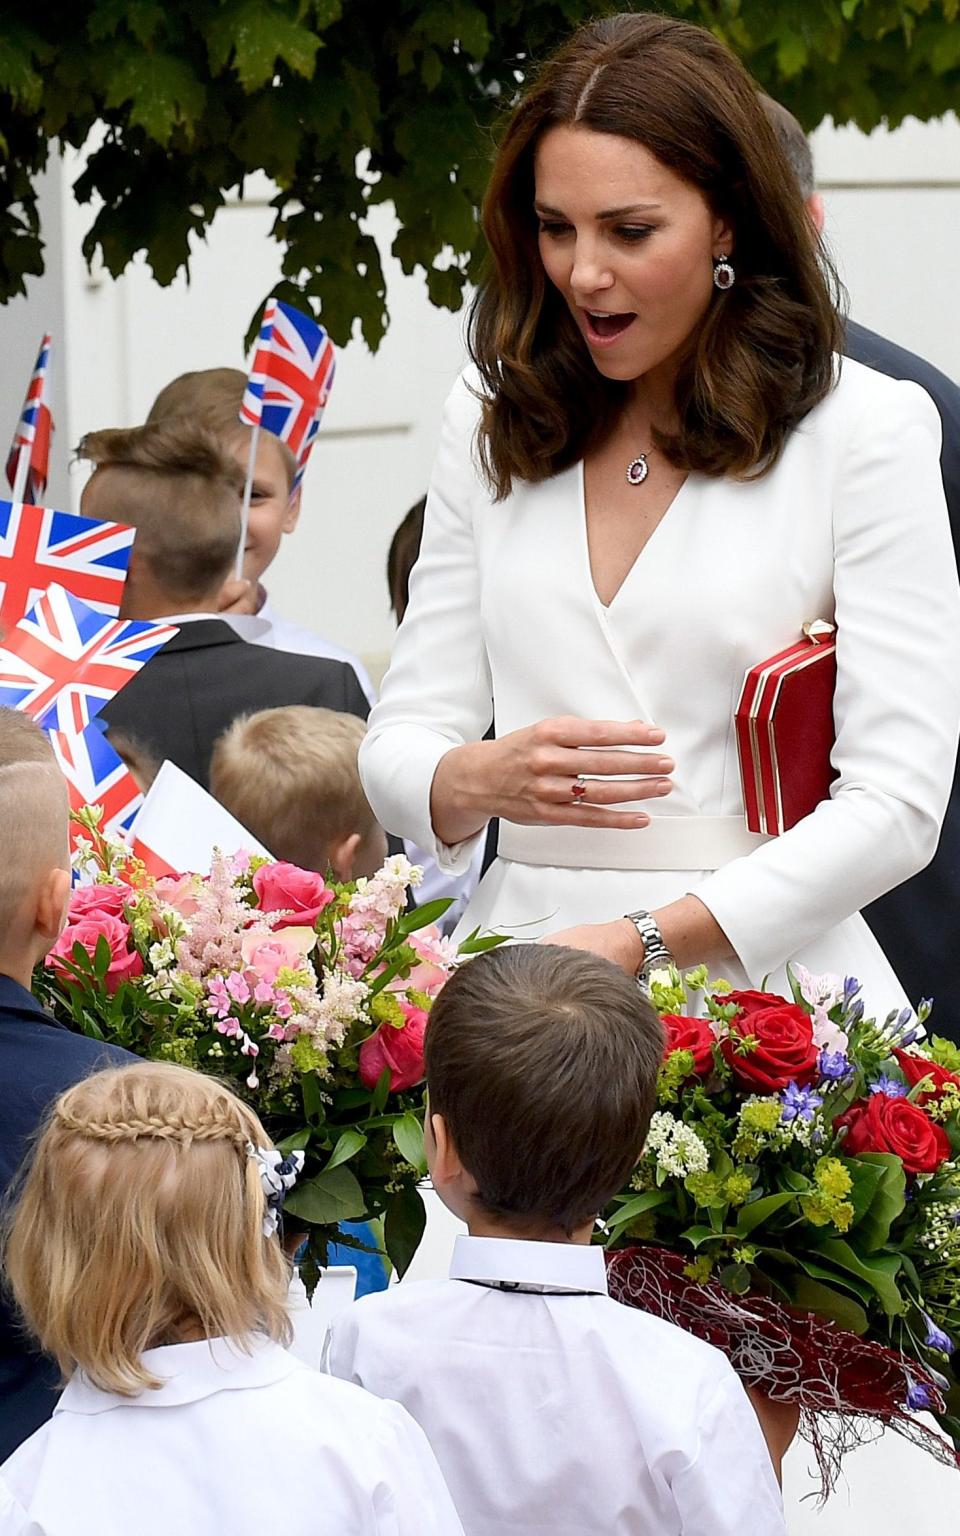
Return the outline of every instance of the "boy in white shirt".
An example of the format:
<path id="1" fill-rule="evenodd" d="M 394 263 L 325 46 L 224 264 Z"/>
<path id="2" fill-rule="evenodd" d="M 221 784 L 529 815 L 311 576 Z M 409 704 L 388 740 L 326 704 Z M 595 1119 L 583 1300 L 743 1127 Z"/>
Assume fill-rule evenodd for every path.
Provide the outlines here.
<path id="1" fill-rule="evenodd" d="M 438 1196 L 469 1228 L 457 1241 L 448 1280 L 404 1284 L 359 1302 L 334 1322 L 325 1354 L 328 1371 L 402 1403 L 425 1429 L 469 1536 L 754 1536 L 784 1536 L 782 1500 L 756 1415 L 724 1355 L 662 1320 L 620 1305 L 607 1297 L 603 1250 L 590 1244 L 596 1214 L 628 1180 L 647 1136 L 663 1042 L 661 1025 L 634 982 L 610 963 L 582 951 L 527 945 L 505 947 L 475 959 L 454 974 L 433 1006 L 426 1037 L 427 1159 Z"/>
<path id="2" fill-rule="evenodd" d="M 238 583 L 230 582 L 225 586 L 226 616 L 244 639 L 283 651 L 331 658 L 351 664 L 372 707 L 376 699 L 371 680 L 359 657 L 334 642 L 278 615 L 261 580 L 276 556 L 283 536 L 295 532 L 300 513 L 300 488 L 292 489 L 296 465 L 292 452 L 277 437 L 266 431 L 260 433 L 255 460 L 243 569 L 246 587 L 238 592 Z M 251 429 L 239 421 L 239 409 L 247 381 L 245 373 L 233 368 L 217 368 L 186 373 L 173 380 L 157 396 L 146 419 L 150 423 L 178 416 L 187 416 L 212 430 L 246 475 Z"/>

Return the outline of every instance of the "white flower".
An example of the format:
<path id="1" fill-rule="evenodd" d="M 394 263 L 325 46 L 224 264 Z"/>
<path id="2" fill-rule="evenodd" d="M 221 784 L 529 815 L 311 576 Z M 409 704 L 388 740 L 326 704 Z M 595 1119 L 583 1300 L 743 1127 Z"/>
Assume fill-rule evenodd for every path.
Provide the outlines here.
<path id="1" fill-rule="evenodd" d="M 801 964 L 793 964 L 792 969 L 801 994 L 805 1001 L 815 1009 L 822 1008 L 826 1013 L 844 998 L 844 985 L 843 978 L 831 973 L 817 975 Z"/>
<path id="2" fill-rule="evenodd" d="M 826 1006 L 821 1004 L 814 1004 L 812 1019 L 814 1044 L 821 1050 L 825 1050 L 830 1053 L 846 1053 L 849 1043 L 849 1035 L 829 1019 Z"/>
<path id="3" fill-rule="evenodd" d="M 695 1130 L 666 1111 L 658 1111 L 653 1115 L 644 1149 L 644 1153 L 652 1153 L 659 1169 L 666 1174 L 677 1177 L 683 1177 L 690 1173 L 707 1171 L 709 1166 L 709 1154 L 706 1146 Z"/>

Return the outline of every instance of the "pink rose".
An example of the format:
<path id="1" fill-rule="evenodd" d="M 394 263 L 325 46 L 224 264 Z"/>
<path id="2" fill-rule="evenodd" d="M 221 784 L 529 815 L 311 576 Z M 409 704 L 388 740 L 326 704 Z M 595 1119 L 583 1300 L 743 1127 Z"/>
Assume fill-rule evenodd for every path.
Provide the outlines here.
<path id="1" fill-rule="evenodd" d="M 453 963 L 445 964 L 444 939 L 435 925 L 409 935 L 407 941 L 420 958 L 406 978 L 396 977 L 388 986 L 388 990 L 403 993 L 409 989 L 434 997 L 446 982 L 453 967 Z"/>
<path id="2" fill-rule="evenodd" d="M 291 863 L 280 862 L 261 866 L 254 874 L 253 886 L 261 911 L 288 911 L 291 915 L 280 920 L 279 928 L 293 925 L 314 924 L 318 916 L 335 898 L 335 893 L 328 888 L 322 876 L 315 872 L 303 870 Z"/>
<path id="3" fill-rule="evenodd" d="M 70 898 L 68 921 L 72 923 L 90 915 L 107 915 L 119 918 L 123 917 L 125 903 L 135 899 L 135 894 L 130 887 L 120 884 L 96 884 L 79 887 L 73 891 Z"/>
<path id="4" fill-rule="evenodd" d="M 404 1017 L 404 1024 L 400 1027 L 385 1023 L 361 1045 L 359 1053 L 359 1074 L 364 1087 L 374 1089 L 385 1068 L 390 1069 L 390 1090 L 395 1093 L 411 1087 L 422 1080 L 424 1073 L 424 1037 L 428 1016 L 425 1010 L 400 1001 L 400 1007 Z"/>
<path id="5" fill-rule="evenodd" d="M 243 969 L 253 969 L 260 979 L 270 984 L 274 983 L 280 968 L 299 969 L 306 956 L 316 943 L 316 934 L 312 928 L 288 926 L 274 933 L 249 932 L 242 937 L 241 946 Z"/>
<path id="6" fill-rule="evenodd" d="M 157 880 L 155 886 L 155 895 L 160 902 L 171 907 L 182 917 L 186 919 L 196 914 L 199 909 L 199 902 L 197 890 L 198 877 L 191 873 L 174 876 L 166 876 Z"/>
<path id="7" fill-rule="evenodd" d="M 141 955 L 130 947 L 131 930 L 128 924 L 109 914 L 95 913 L 67 925 L 47 956 L 46 963 L 67 983 L 77 980 L 60 962 L 64 959 L 72 961 L 74 944 L 79 943 L 94 960 L 98 940 L 103 936 L 109 945 L 111 958 L 103 983 L 107 993 L 114 993 L 121 983 L 141 975 L 144 969 Z"/>

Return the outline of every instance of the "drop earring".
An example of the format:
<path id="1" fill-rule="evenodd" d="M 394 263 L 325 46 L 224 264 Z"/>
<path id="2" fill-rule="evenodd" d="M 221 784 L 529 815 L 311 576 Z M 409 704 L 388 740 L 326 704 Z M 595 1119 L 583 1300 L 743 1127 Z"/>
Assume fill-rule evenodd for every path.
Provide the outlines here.
<path id="1" fill-rule="evenodd" d="M 736 278 L 735 271 L 727 256 L 722 255 L 714 259 L 713 282 L 715 287 L 722 291 L 729 290 L 734 285 Z"/>

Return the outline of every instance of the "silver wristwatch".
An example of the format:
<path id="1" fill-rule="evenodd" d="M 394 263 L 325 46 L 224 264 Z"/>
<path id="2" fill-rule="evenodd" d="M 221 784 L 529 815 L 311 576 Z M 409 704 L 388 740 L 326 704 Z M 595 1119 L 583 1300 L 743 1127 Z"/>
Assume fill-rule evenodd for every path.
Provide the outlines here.
<path id="1" fill-rule="evenodd" d="M 625 914 L 625 918 L 634 924 L 644 945 L 644 957 L 637 973 L 638 980 L 645 983 L 652 971 L 670 966 L 674 963 L 674 958 L 666 945 L 658 924 L 649 911 L 642 909 Z"/>

